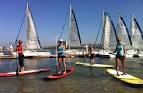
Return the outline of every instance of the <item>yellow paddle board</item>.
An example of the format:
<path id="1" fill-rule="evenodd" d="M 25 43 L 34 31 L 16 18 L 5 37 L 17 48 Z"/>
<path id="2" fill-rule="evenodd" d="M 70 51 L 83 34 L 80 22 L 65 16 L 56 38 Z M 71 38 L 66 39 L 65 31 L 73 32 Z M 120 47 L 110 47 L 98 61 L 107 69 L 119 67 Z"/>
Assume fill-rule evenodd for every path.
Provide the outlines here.
<path id="1" fill-rule="evenodd" d="M 115 66 L 111 65 L 101 64 L 93 64 L 80 62 L 76 62 L 77 65 L 80 65 L 90 67 L 100 67 L 105 68 L 103 67 L 107 68 L 111 68 Z"/>
<path id="2" fill-rule="evenodd" d="M 138 85 L 139 84 L 143 84 L 143 80 L 136 77 L 128 74 L 126 73 L 125 75 L 121 75 L 123 72 L 119 71 L 118 72 L 120 75 L 118 77 L 117 74 L 116 70 L 112 69 L 107 69 L 107 72 L 114 77 L 120 80 L 129 84 L 134 84 Z"/>

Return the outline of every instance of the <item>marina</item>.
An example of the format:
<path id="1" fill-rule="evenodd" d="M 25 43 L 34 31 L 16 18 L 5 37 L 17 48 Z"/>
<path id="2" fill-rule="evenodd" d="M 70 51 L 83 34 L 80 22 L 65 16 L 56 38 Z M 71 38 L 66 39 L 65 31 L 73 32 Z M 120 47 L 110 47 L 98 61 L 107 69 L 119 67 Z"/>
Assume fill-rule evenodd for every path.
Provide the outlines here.
<path id="1" fill-rule="evenodd" d="M 82 0 L 11 0 L 0 1 L 0 9 L 1 13 L 0 20 L 0 84 L 0 93 L 112 93 L 142 93 L 143 91 L 143 19 L 142 17 L 143 13 L 141 9 L 143 9 L 143 1 L 141 0 L 132 1 L 128 0 L 116 0 L 114 1 L 110 0 L 105 2 L 104 0 L 90 0 L 86 1 Z"/>

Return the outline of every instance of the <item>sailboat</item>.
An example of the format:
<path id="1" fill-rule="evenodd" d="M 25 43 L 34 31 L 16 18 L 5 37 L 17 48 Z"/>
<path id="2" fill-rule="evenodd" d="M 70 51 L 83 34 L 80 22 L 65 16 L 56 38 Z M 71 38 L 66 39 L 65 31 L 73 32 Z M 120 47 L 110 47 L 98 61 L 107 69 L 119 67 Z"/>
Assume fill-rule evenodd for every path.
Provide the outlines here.
<path id="1" fill-rule="evenodd" d="M 72 46 L 74 48 L 81 47 L 81 42 L 82 44 L 81 39 L 78 26 L 77 21 L 73 8 L 71 6 L 70 4 L 70 6 L 69 21 L 69 50 L 67 50 L 65 51 L 66 55 L 79 55 L 83 53 L 81 52 L 76 49 L 71 49 Z"/>
<path id="2" fill-rule="evenodd" d="M 24 56 L 27 57 L 31 57 L 29 58 L 34 57 L 49 57 L 50 56 L 50 52 L 43 50 L 45 51 L 40 51 L 41 47 L 40 41 L 36 30 L 32 15 L 31 11 L 29 7 L 29 5 L 27 2 L 26 17 L 26 27 L 27 37 L 26 46 L 24 52 Z M 16 55 L 15 51 L 14 53 L 13 51 L 13 55 Z"/>
<path id="3" fill-rule="evenodd" d="M 143 45 L 143 38 L 141 29 L 134 15 L 132 16 L 131 27 L 131 32 L 132 46 L 132 51 L 134 51 L 133 57 L 136 57 L 143 56 L 143 54 L 139 52 L 141 51 L 138 51 L 143 49 L 142 47 Z"/>
<path id="4" fill-rule="evenodd" d="M 116 57 L 112 54 L 110 54 L 111 50 L 114 50 L 116 48 L 116 44 L 117 36 L 115 28 L 113 23 L 111 19 L 108 14 L 109 13 L 103 12 L 103 31 L 102 35 L 101 44 L 102 49 L 100 49 L 96 55 L 96 56 L 101 57 L 110 57 L 108 58 L 112 57 Z"/>
<path id="5" fill-rule="evenodd" d="M 122 16 L 119 16 L 118 22 L 117 25 L 117 33 L 118 37 L 122 38 L 121 39 L 123 44 L 124 44 L 127 51 L 126 52 L 126 57 L 133 57 L 133 53 L 134 54 L 132 50 L 132 43 L 130 34 L 128 29 L 127 28 L 126 24 Z"/>
<path id="6" fill-rule="evenodd" d="M 70 7 L 70 25 L 69 23 L 70 33 L 69 37 L 70 43 L 70 47 L 80 47 L 81 45 L 81 40 L 78 26 L 75 14 L 71 6 Z"/>

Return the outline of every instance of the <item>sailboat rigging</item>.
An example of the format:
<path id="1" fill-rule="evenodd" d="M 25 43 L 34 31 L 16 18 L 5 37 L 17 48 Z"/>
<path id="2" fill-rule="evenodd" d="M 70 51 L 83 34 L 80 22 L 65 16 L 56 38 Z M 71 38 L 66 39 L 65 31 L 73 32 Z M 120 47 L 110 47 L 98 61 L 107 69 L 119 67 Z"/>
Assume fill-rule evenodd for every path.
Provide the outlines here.
<path id="1" fill-rule="evenodd" d="M 137 50 L 135 49 L 142 49 L 142 45 L 143 41 L 142 32 L 140 27 L 135 17 L 135 16 L 132 17 L 131 26 L 131 36 L 133 48 L 133 49 Z"/>
<path id="2" fill-rule="evenodd" d="M 126 49 L 131 49 L 132 44 L 131 37 L 128 30 L 124 20 L 122 16 L 119 16 L 118 22 L 117 25 L 117 33 L 118 37 L 119 37 L 122 39 L 122 43 L 126 46 Z"/>
<path id="3" fill-rule="evenodd" d="M 70 38 L 70 47 L 80 47 L 82 42 L 81 43 L 81 39 L 78 26 L 76 18 L 74 11 L 70 5 L 70 21 L 69 25 L 70 31 L 69 40 Z"/>
<path id="4" fill-rule="evenodd" d="M 110 17 L 107 12 L 103 12 L 103 29 L 101 41 L 100 46 L 101 44 L 102 49 L 99 50 L 96 56 L 105 57 L 111 57 L 113 56 L 109 54 L 110 51 L 114 49 L 115 49 L 116 45 L 117 36 L 115 28 L 113 23 Z"/>
<path id="5" fill-rule="evenodd" d="M 27 17 L 26 18 L 27 26 L 26 30 L 27 32 L 27 38 L 26 45 L 26 49 L 40 49 L 41 47 L 40 41 L 38 36 L 37 33 L 33 19 L 32 14 L 29 7 L 28 2 L 27 4 L 27 9 L 26 13 Z"/>

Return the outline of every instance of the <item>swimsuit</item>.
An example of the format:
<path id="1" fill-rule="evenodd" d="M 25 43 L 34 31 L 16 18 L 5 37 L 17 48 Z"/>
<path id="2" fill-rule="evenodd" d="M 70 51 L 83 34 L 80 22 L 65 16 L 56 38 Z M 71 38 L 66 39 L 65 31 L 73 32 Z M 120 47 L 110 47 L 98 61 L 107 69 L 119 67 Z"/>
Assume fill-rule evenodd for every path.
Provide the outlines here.
<path id="1" fill-rule="evenodd" d="M 58 57 L 63 58 L 65 57 L 64 50 L 64 48 L 60 47 L 58 49 Z"/>
<path id="2" fill-rule="evenodd" d="M 124 47 L 122 44 L 118 44 L 116 48 L 116 58 L 119 58 L 124 59 L 125 58 Z"/>

